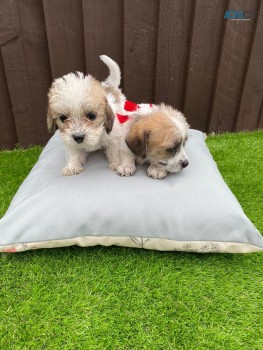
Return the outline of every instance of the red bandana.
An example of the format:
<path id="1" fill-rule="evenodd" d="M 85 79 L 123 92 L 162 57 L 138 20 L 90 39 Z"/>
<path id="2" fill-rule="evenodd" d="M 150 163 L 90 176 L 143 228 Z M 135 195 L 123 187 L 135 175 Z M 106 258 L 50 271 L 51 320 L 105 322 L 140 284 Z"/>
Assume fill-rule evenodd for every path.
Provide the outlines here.
<path id="1" fill-rule="evenodd" d="M 140 105 L 137 104 L 131 101 L 127 100 L 126 100 L 124 104 L 124 110 L 128 112 L 133 112 L 140 108 Z M 126 122 L 129 119 L 130 115 L 123 115 L 116 113 L 116 115 L 118 119 L 121 124 Z M 150 107 L 152 107 L 152 104 L 150 104 Z"/>

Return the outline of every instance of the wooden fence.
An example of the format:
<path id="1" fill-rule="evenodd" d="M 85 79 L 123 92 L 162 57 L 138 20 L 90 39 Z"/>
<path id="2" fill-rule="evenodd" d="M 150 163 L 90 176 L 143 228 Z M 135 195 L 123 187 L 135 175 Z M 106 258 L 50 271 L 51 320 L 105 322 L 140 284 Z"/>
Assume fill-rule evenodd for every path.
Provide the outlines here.
<path id="1" fill-rule="evenodd" d="M 52 80 L 66 73 L 77 70 L 92 74 L 99 79 L 104 79 L 107 75 L 107 70 L 99 58 L 99 54 L 107 54 L 119 63 L 123 73 L 122 86 L 127 97 L 137 102 L 166 102 L 184 111 L 192 127 L 209 132 L 252 130 L 263 127 L 263 6 L 261 0 L 80 0 L 0 0 L 0 147 L 12 148 L 18 143 L 24 146 L 46 143 L 49 136 L 46 129 L 46 116 L 47 92 Z M 233 20 L 224 18 L 227 10 L 245 11 L 246 19 Z"/>

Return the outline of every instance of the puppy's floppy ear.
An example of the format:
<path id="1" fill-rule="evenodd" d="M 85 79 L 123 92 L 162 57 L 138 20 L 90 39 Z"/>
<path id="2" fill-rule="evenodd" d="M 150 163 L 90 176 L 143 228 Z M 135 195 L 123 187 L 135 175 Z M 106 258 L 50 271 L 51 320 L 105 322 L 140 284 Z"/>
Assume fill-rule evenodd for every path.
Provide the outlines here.
<path id="1" fill-rule="evenodd" d="M 50 106 L 48 106 L 47 117 L 47 125 L 49 133 L 54 133 L 56 129 L 56 124 L 54 119 L 52 115 L 52 112 Z"/>
<path id="2" fill-rule="evenodd" d="M 107 103 L 106 107 L 105 116 L 105 121 L 104 123 L 105 129 L 108 135 L 112 130 L 113 124 L 114 123 L 115 115 L 112 109 L 108 103 Z"/>
<path id="3" fill-rule="evenodd" d="M 139 157 L 144 158 L 146 157 L 147 149 L 147 144 L 149 139 L 150 133 L 149 131 L 145 131 L 143 132 L 138 134 L 136 133 L 130 133 L 126 139 L 126 141 L 125 139 L 127 145 L 132 152 L 134 154 Z"/>

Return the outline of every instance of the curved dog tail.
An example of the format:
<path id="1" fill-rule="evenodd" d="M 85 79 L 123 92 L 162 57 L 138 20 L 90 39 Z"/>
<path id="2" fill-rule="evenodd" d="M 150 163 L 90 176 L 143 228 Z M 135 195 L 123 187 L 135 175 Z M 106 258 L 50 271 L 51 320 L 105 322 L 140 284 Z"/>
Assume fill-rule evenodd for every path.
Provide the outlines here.
<path id="1" fill-rule="evenodd" d="M 114 87 L 117 88 L 119 87 L 121 79 L 121 73 L 119 65 L 116 62 L 106 55 L 101 55 L 100 58 L 107 66 L 109 68 L 110 74 L 105 81 L 105 82 Z"/>

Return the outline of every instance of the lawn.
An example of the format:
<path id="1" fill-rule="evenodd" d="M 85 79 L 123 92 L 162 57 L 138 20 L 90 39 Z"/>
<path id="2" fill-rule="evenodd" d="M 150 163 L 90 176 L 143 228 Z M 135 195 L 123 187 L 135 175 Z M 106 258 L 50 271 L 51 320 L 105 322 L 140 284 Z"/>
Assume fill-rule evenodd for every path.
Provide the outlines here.
<path id="1" fill-rule="evenodd" d="M 33 349 L 105 350 L 109 349 L 204 350 L 263 350 L 263 276 L 262 269 L 263 253 L 241 255 L 219 254 L 169 253 L 114 247 L 108 248 L 100 247 L 88 248 L 71 247 L 66 248 L 32 251 L 16 254 L 2 255 L 0 262 L 0 350 Z M 208 138 L 207 143 L 227 183 L 240 202 L 245 212 L 259 230 L 263 233 L 263 203 L 262 198 L 263 170 L 263 130 L 254 133 L 228 134 Z M 32 149 L 0 152 L 0 216 L 3 215 L 17 189 L 36 161 L 41 151 L 40 146 Z"/>

